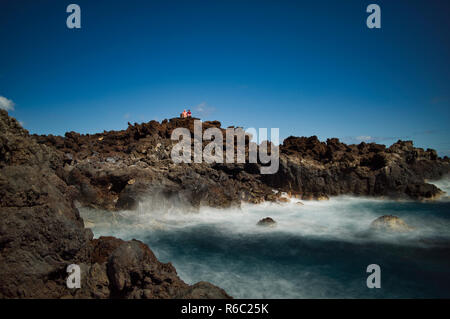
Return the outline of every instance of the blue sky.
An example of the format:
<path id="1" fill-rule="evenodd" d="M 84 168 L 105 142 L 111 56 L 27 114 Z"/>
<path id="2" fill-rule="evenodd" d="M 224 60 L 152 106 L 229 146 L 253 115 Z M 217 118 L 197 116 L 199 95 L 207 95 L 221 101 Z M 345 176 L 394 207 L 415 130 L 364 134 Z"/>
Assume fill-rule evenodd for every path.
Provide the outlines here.
<path id="1" fill-rule="evenodd" d="M 450 80 L 449 1 L 404 0 L 286 1 L 162 1 L 0 0 L 0 96 L 9 100 L 10 114 L 20 120 L 31 133 L 63 135 L 67 131 L 91 133 L 114 129 L 125 129 L 128 122 L 140 122 L 175 117 L 186 107 L 204 120 L 220 120 L 224 126 L 233 125 L 248 127 L 280 127 L 280 137 L 317 135 L 321 139 L 337 136 L 345 142 L 374 141 L 389 145 L 399 139 L 412 139 L 417 146 L 436 148 L 440 155 L 450 155 Z M 366 6 L 371 3 L 380 4 L 382 14 L 382 28 L 377 30 L 366 28 Z M 66 6 L 75 2 L 81 6 L 81 30 L 71 30 L 66 27 Z"/>

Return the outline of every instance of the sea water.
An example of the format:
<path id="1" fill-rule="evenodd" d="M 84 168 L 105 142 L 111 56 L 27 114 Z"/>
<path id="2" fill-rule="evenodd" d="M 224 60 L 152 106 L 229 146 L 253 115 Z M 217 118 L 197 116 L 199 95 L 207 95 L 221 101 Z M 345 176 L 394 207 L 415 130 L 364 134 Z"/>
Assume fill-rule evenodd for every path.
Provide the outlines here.
<path id="1" fill-rule="evenodd" d="M 146 242 L 161 262 L 172 262 L 182 280 L 190 284 L 200 281 L 208 281 L 223 288 L 234 298 L 450 298 L 450 202 L 447 196 L 438 201 L 423 202 L 399 201 L 341 196 L 325 201 L 304 201 L 302 206 L 295 201 L 281 204 L 265 203 L 258 205 L 243 204 L 240 209 L 220 209 L 202 208 L 198 213 L 187 209 L 156 206 L 155 199 L 144 200 L 136 211 L 107 212 L 83 208 L 79 210 L 87 224 L 91 226 L 96 237 L 107 235 L 116 236 L 126 240 L 134 238 Z M 415 229 L 406 233 L 369 233 L 371 222 L 382 215 L 396 215 Z M 381 269 L 381 288 L 368 289 L 366 282 L 369 275 L 366 271 L 369 264 L 378 264 Z M 255 225 L 259 220 L 270 216 L 277 222 L 275 227 L 263 227 Z M 446 180 L 436 183 L 441 189 L 449 190 L 450 182 Z"/>

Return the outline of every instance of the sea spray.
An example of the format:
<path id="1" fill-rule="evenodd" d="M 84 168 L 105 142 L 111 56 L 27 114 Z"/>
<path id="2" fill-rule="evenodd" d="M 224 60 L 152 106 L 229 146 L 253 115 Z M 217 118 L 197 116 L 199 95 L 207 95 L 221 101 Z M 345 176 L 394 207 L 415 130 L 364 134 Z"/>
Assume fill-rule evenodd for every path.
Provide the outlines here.
<path id="1" fill-rule="evenodd" d="M 305 201 L 303 206 L 293 203 L 263 203 L 259 205 L 243 204 L 241 208 L 220 209 L 208 208 L 195 209 L 167 204 L 155 206 L 155 197 L 144 200 L 135 211 L 110 212 L 81 208 L 81 215 L 92 223 L 95 236 L 113 235 L 128 239 L 134 238 L 147 242 L 160 260 L 173 262 L 181 278 L 188 283 L 206 280 L 218 285 L 237 298 L 325 298 L 348 297 L 362 298 L 405 297 L 450 297 L 450 226 L 449 201 L 420 202 L 384 200 L 343 196 L 324 201 Z M 367 233 L 372 221 L 383 215 L 396 215 L 414 228 L 412 232 L 395 234 L 382 233 L 372 236 Z M 380 265 L 383 275 L 382 289 L 369 290 L 366 285 L 366 266 L 374 263 Z M 268 215 L 278 223 L 274 228 L 257 227 L 256 222 Z"/>

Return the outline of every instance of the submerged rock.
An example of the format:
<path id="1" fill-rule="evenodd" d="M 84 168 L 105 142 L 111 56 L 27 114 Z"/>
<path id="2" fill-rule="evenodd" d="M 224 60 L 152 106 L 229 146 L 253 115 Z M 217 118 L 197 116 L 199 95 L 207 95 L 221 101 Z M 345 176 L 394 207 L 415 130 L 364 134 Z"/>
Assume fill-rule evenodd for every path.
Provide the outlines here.
<path id="1" fill-rule="evenodd" d="M 379 231 L 398 232 L 408 232 L 414 229 L 414 228 L 405 223 L 403 220 L 396 216 L 390 215 L 385 215 L 378 218 L 372 222 L 370 226 L 371 230 Z"/>
<path id="2" fill-rule="evenodd" d="M 259 226 L 263 226 L 268 227 L 266 226 L 274 227 L 276 224 L 275 219 L 274 221 L 271 217 L 267 217 L 262 219 L 256 224 Z"/>

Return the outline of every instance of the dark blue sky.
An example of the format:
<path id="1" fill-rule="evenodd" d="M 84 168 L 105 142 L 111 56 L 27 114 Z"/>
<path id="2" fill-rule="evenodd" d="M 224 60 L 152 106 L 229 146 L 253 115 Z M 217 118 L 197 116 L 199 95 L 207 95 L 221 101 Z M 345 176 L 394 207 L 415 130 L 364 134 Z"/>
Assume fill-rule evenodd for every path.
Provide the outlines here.
<path id="1" fill-rule="evenodd" d="M 15 102 L 15 109 L 9 113 L 19 119 L 31 133 L 60 134 L 72 130 L 87 133 L 126 128 L 128 122 L 138 122 L 175 117 L 186 107 L 205 120 L 218 119 L 225 125 L 238 125 L 248 127 L 279 127 L 282 138 L 292 135 L 317 135 L 322 139 L 338 137 L 347 142 L 372 141 L 390 144 L 398 139 L 413 139 L 418 146 L 436 148 L 441 155 L 450 155 L 450 66 L 450 1 L 405 0 L 285 1 L 132 1 L 80 0 L 62 1 L 0 0 L 0 95 Z M 371 3 L 380 4 L 382 12 L 382 29 L 378 30 L 366 28 L 366 6 Z M 66 8 L 72 2 L 81 6 L 82 29 L 72 31 L 66 27 Z"/>

